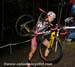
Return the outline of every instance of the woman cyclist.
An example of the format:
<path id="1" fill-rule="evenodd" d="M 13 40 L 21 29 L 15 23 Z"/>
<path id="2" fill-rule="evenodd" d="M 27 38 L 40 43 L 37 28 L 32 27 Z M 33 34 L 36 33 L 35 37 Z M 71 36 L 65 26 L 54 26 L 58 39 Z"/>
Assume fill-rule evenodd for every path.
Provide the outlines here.
<path id="1" fill-rule="evenodd" d="M 51 30 L 55 30 L 56 28 L 56 26 L 53 22 L 56 17 L 56 14 L 54 12 L 50 11 L 47 13 L 46 19 L 45 17 L 45 21 L 41 21 L 37 23 L 35 29 L 34 34 L 37 34 L 38 32 L 42 32 L 47 30 L 49 28 Z M 45 55 L 45 57 L 48 56 L 49 51 L 48 48 L 49 41 L 48 40 L 43 38 L 43 35 L 39 35 L 36 37 L 35 35 L 31 40 L 31 49 L 29 53 L 28 59 L 28 63 L 31 63 L 32 58 L 35 52 L 36 52 L 37 46 L 38 46 L 40 42 L 44 43 L 42 44 L 46 46 Z M 50 35 L 50 34 L 49 33 L 49 35 Z"/>

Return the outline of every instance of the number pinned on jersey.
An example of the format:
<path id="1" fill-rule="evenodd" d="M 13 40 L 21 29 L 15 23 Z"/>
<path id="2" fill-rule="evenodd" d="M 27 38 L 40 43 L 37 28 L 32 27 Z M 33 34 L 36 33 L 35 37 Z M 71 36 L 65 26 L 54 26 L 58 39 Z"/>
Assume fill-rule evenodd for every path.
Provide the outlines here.
<path id="1" fill-rule="evenodd" d="M 36 26 L 38 27 L 42 27 L 43 25 L 41 23 Z"/>

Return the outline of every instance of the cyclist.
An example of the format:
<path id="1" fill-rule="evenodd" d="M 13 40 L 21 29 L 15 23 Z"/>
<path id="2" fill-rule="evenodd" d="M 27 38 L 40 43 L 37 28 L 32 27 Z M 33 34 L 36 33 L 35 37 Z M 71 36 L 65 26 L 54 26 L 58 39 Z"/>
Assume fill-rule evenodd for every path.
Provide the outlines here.
<path id="1" fill-rule="evenodd" d="M 34 34 L 37 34 L 39 32 L 46 31 L 49 27 L 50 29 L 51 30 L 56 30 L 56 26 L 53 22 L 56 17 L 56 14 L 54 12 L 50 11 L 47 13 L 46 19 L 45 17 L 45 21 L 39 21 L 36 25 L 35 29 Z M 46 46 L 45 55 L 46 56 L 48 56 L 49 50 L 48 52 L 48 47 L 49 41 L 48 40 L 43 38 L 43 35 L 39 35 L 36 37 L 35 35 L 31 40 L 31 51 L 29 53 L 28 59 L 28 63 L 31 63 L 31 60 L 33 56 L 36 51 L 38 44 L 38 43 L 42 42 L 44 46 L 45 45 Z M 50 34 L 49 33 L 49 35 L 50 35 Z"/>

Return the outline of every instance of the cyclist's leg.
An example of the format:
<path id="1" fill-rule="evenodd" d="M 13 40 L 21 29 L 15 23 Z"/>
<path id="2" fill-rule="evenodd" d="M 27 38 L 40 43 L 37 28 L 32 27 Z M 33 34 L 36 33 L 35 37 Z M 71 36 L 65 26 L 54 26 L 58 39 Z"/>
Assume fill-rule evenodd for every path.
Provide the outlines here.
<path id="1" fill-rule="evenodd" d="M 49 43 L 50 42 L 46 39 L 44 39 L 42 43 L 45 47 L 47 47 Z"/>
<path id="2" fill-rule="evenodd" d="M 31 49 L 29 54 L 28 61 L 30 63 L 33 56 L 37 48 L 37 44 L 36 37 L 33 37 L 31 41 Z"/>
<path id="3" fill-rule="evenodd" d="M 47 47 L 48 47 L 49 41 L 46 39 L 42 42 L 45 47 L 46 47 L 44 56 L 47 57 L 49 53 L 49 51 Z"/>

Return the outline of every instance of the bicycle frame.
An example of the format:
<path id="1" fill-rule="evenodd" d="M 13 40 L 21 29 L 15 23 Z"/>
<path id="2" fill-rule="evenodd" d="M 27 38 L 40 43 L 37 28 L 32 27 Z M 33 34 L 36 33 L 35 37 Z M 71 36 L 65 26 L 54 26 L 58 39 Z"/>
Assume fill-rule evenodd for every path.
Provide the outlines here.
<path id="1" fill-rule="evenodd" d="M 55 38 L 56 38 L 55 49 L 55 53 L 57 50 L 58 39 L 60 42 L 59 34 L 59 30 L 58 28 L 56 33 L 56 31 L 51 32 L 50 39 L 48 46 L 48 48 L 51 48 L 53 46 Z"/>

